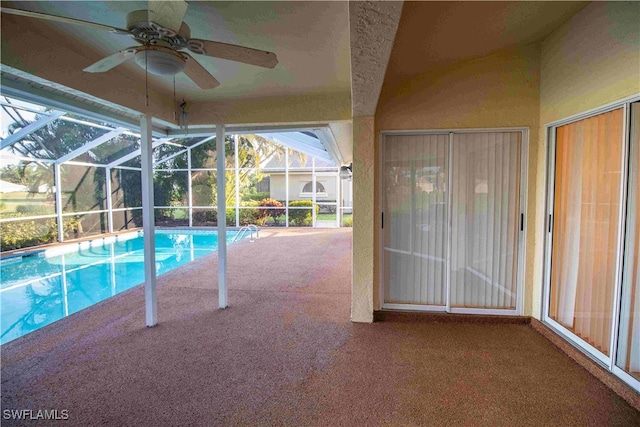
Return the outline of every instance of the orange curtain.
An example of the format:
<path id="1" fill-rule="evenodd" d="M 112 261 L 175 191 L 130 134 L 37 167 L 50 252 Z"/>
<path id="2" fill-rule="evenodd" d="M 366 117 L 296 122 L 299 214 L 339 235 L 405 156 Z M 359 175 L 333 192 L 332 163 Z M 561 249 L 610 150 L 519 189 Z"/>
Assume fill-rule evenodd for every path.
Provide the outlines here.
<path id="1" fill-rule="evenodd" d="M 557 128 L 553 245 L 552 256 L 550 316 L 607 355 L 611 336 L 612 306 L 614 291 L 620 207 L 619 200 L 621 187 L 623 110 L 618 109 Z"/>

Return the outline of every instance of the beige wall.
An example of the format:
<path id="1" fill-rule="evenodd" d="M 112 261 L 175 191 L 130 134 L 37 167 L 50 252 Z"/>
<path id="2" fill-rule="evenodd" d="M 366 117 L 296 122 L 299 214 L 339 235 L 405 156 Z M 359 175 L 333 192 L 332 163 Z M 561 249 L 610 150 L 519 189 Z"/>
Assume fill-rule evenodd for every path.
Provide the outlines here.
<path id="1" fill-rule="evenodd" d="M 640 2 L 593 2 L 539 43 L 428 73 L 393 86 L 384 84 L 375 117 L 375 137 L 354 139 L 355 159 L 366 165 L 372 162 L 377 167 L 379 131 L 386 130 L 472 128 L 517 126 L 530 128 L 528 170 L 527 242 L 526 251 L 524 310 L 525 315 L 540 316 L 543 259 L 546 141 L 544 124 L 600 106 L 640 92 Z M 357 196 L 356 213 L 369 208 L 372 215 L 354 215 L 354 294 L 354 301 L 373 296 L 373 309 L 379 309 L 379 219 L 377 174 L 358 173 L 354 163 L 354 185 Z M 363 197 L 368 198 L 368 188 L 375 188 L 371 204 L 364 206 Z M 374 230 L 373 238 L 363 235 L 368 230 Z"/>
<path id="2" fill-rule="evenodd" d="M 539 145 L 542 154 L 530 162 L 530 168 L 537 171 L 535 198 L 534 204 L 538 214 L 535 226 L 535 241 L 528 243 L 534 255 L 532 284 L 534 297 L 532 311 L 536 317 L 540 315 L 542 288 L 544 220 L 543 215 L 545 200 L 546 160 L 545 156 L 546 146 L 545 124 L 587 111 L 633 95 L 640 93 L 640 2 L 615 2 L 607 3 L 593 2 L 546 38 L 542 43 L 541 58 L 540 115 Z"/>
<path id="3" fill-rule="evenodd" d="M 640 2 L 613 2 L 607 3 L 593 2 L 546 38 L 542 44 L 540 110 L 541 125 L 598 107 L 636 93 L 640 92 Z"/>
<path id="4" fill-rule="evenodd" d="M 195 123 L 255 124 L 266 123 L 275 124 L 298 123 L 324 123 L 351 119 L 351 94 L 347 91 L 327 94 L 272 97 L 261 99 L 237 100 L 232 99 L 216 102 L 208 102 L 196 103 L 189 109 L 189 121 Z"/>
<path id="5" fill-rule="evenodd" d="M 398 87 L 384 87 L 375 118 L 376 132 L 376 148 L 380 145 L 378 132 L 384 130 L 481 128 L 506 127 L 525 127 L 530 129 L 529 160 L 537 164 L 539 137 L 539 82 L 540 46 L 535 44 L 518 49 L 493 55 L 421 76 L 406 82 Z M 375 229 L 374 247 L 375 253 L 374 308 L 380 309 L 379 290 L 379 211 L 376 200 L 375 214 L 369 217 L 370 227 Z M 525 314 L 530 314 L 532 305 L 532 255 L 528 250 L 525 278 Z M 529 172 L 529 221 L 532 221 L 536 178 L 535 170 Z M 534 239 L 532 227 L 526 231 L 529 243 Z M 368 185 L 375 186 L 378 198 L 377 182 L 372 177 Z M 354 192 L 360 199 L 361 193 L 354 188 Z M 354 228 L 354 247 L 356 237 Z"/>

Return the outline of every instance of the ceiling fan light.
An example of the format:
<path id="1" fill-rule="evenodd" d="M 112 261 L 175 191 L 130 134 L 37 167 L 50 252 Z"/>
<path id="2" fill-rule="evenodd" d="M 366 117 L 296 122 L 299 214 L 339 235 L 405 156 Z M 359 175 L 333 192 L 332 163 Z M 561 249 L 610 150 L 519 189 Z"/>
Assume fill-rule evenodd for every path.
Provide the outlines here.
<path id="1" fill-rule="evenodd" d="M 138 51 L 135 55 L 135 61 L 140 67 L 144 69 L 146 68 L 150 73 L 158 75 L 175 75 L 181 72 L 185 69 L 186 61 L 179 53 L 168 50 L 150 49 Z"/>

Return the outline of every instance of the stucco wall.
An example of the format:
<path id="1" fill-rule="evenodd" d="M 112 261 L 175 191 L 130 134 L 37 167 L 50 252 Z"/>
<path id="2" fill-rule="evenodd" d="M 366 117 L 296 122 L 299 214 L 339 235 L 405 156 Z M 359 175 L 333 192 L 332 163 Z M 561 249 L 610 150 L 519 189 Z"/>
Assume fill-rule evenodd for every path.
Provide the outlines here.
<path id="1" fill-rule="evenodd" d="M 532 311 L 537 318 L 540 314 L 542 299 L 543 246 L 544 228 L 543 212 L 545 200 L 546 160 L 546 145 L 545 124 L 593 109 L 630 96 L 640 93 L 640 2 L 613 2 L 607 3 L 593 2 L 546 38 L 541 46 L 540 124 L 539 139 L 540 155 L 530 161 L 530 168 L 537 171 L 535 199 L 534 205 L 538 214 L 535 229 L 536 240 L 529 244 L 534 255 L 532 284 L 534 297 Z"/>
<path id="2" fill-rule="evenodd" d="M 370 214 L 375 212 L 374 205 L 374 175 L 375 154 L 374 149 L 374 117 L 354 117 L 353 122 L 354 151 L 353 172 L 353 191 L 356 196 L 353 201 L 353 267 L 351 309 L 351 320 L 357 322 L 372 322 L 374 305 L 374 217 Z"/>
<path id="3" fill-rule="evenodd" d="M 384 87 L 375 118 L 376 132 L 376 159 L 379 151 L 379 130 L 446 129 L 512 127 L 526 127 L 530 129 L 529 160 L 537 165 L 539 137 L 539 83 L 540 45 L 534 44 L 518 49 L 504 52 L 420 76 L 396 87 Z M 379 195 L 376 179 L 372 175 L 368 184 L 375 188 L 376 202 L 373 216 L 369 217 L 370 227 L 375 228 L 374 248 L 375 252 L 374 307 L 380 309 L 379 286 L 379 212 L 377 199 Z M 527 266 L 525 274 L 525 294 L 524 313 L 530 315 L 532 307 L 532 254 L 527 250 Z M 532 195 L 536 194 L 536 176 L 534 170 L 529 172 L 528 223 L 534 220 L 535 210 L 530 207 L 536 202 Z M 534 241 L 533 226 L 527 229 L 527 242 Z M 357 187 L 354 191 L 357 196 L 362 197 Z M 354 227 L 354 247 L 356 236 Z"/>

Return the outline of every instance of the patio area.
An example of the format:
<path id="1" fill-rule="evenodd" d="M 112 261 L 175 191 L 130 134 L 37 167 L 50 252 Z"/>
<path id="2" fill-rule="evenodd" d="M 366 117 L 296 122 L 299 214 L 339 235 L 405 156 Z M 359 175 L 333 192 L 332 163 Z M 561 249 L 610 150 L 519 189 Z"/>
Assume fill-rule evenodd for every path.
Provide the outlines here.
<path id="1" fill-rule="evenodd" d="M 2 409 L 67 410 L 69 419 L 59 425 L 349 425 L 598 425 L 640 426 L 640 414 L 526 323 L 445 323 L 398 319 L 368 324 L 350 323 L 352 229 L 271 229 L 261 231 L 261 238 L 252 244 L 248 239 L 228 247 L 229 309 L 217 309 L 216 254 L 212 254 L 158 278 L 158 325 L 149 329 L 144 326 L 144 293 L 141 285 L 21 338 L 2 346 Z M 34 425 L 52 425 L 52 421 L 30 421 Z M 25 423 L 3 419 L 3 426 Z"/>

